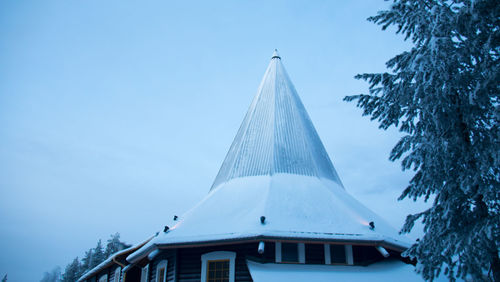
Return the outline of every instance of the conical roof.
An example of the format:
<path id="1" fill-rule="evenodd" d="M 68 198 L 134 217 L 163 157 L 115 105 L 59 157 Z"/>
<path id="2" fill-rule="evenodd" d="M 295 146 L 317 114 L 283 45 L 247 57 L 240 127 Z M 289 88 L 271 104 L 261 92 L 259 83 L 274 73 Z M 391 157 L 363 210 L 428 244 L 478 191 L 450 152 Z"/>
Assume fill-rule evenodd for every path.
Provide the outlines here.
<path id="1" fill-rule="evenodd" d="M 132 262 L 137 260 L 154 248 L 188 244 L 201 244 L 219 242 L 268 239 L 282 239 L 328 241 L 359 242 L 381 245 L 391 248 L 404 249 L 411 245 L 410 241 L 401 235 L 381 218 L 356 200 L 346 192 L 281 62 L 280 56 L 275 52 L 267 69 L 264 78 L 208 195 L 176 222 L 170 222 L 171 229 L 161 233 L 140 250 L 126 259 Z M 372 220 L 375 224 L 375 229 L 370 226 Z M 259 219 L 265 217 L 264 223 Z"/>
<path id="2" fill-rule="evenodd" d="M 281 59 L 276 50 L 266 71 L 257 93 L 248 111 L 213 184 L 211 190 L 223 183 L 234 178 L 282 173 L 310 176 L 332 180 L 342 186 L 341 182 L 323 145 L 293 85 L 282 64 Z"/>

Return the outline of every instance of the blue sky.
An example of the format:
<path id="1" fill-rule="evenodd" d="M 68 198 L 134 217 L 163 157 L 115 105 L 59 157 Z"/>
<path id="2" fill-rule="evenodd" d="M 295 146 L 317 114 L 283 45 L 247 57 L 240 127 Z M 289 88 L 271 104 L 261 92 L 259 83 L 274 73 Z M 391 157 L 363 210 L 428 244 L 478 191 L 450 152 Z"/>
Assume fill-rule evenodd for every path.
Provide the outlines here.
<path id="1" fill-rule="evenodd" d="M 9 281 L 36 281 L 56 265 L 63 266 L 95 245 L 98 238 L 107 239 L 111 233 L 120 232 L 123 240 L 134 244 L 162 229 L 164 222 L 175 214 L 181 214 L 206 195 L 255 93 L 274 49 L 278 48 L 285 66 L 348 192 L 400 229 L 407 213 L 420 209 L 424 205 L 395 201 L 412 174 L 401 172 L 399 163 L 388 162 L 388 154 L 400 135 L 396 130 L 381 131 L 351 103 L 342 102 L 343 96 L 367 92 L 367 84 L 352 78 L 356 73 L 385 71 L 385 60 L 410 47 L 400 37 L 365 20 L 389 4 L 383 1 L 181 1 L 0 1 L 0 250 L 0 275 L 9 274 Z"/>

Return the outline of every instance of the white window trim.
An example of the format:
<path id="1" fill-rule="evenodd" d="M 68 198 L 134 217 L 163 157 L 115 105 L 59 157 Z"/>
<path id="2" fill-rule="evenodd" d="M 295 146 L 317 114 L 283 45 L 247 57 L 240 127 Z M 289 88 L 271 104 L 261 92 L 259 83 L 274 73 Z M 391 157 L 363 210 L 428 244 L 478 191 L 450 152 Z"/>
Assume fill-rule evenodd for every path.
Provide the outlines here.
<path id="1" fill-rule="evenodd" d="M 344 245 L 345 251 L 346 261 L 347 265 L 352 265 L 354 264 L 353 259 L 353 252 L 352 245 Z M 332 264 L 331 259 L 330 244 L 324 244 L 324 250 L 325 260 L 325 264 Z"/>
<path id="2" fill-rule="evenodd" d="M 230 282 L 234 282 L 235 280 L 235 262 L 236 254 L 235 252 L 221 251 L 217 251 L 213 252 L 207 253 L 201 256 L 202 263 L 201 278 L 201 282 L 206 282 L 207 280 L 207 273 L 208 261 L 217 260 L 229 260 L 229 280 Z"/>
<path id="3" fill-rule="evenodd" d="M 107 282 L 108 280 L 108 276 L 109 275 L 105 274 L 101 276 L 100 276 L 98 280 L 98 282 Z"/>
<path id="4" fill-rule="evenodd" d="M 297 243 L 298 258 L 298 262 L 302 264 L 305 264 L 305 243 Z M 277 263 L 281 263 L 282 261 L 282 247 L 281 242 L 276 242 L 275 245 L 275 262 Z"/>
<path id="5" fill-rule="evenodd" d="M 160 271 L 160 269 L 164 267 L 165 268 L 164 277 L 163 276 L 165 282 L 167 281 L 167 272 L 168 260 L 162 260 L 157 264 L 156 271 L 156 281 L 158 282 L 160 281 L 159 277 Z"/>
<path id="6" fill-rule="evenodd" d="M 325 264 L 331 264 L 331 257 L 330 248 L 330 244 L 324 244 L 324 252 L 325 260 Z"/>
<path id="7" fill-rule="evenodd" d="M 353 252 L 352 245 L 345 245 L 345 250 L 347 259 L 347 263 L 348 265 L 352 265 L 354 264 L 353 259 Z"/>
<path id="8" fill-rule="evenodd" d="M 149 264 L 146 265 L 146 266 L 141 269 L 141 277 L 140 282 L 148 282 L 149 274 Z"/>
<path id="9" fill-rule="evenodd" d="M 304 264 L 305 264 L 305 243 L 298 243 L 298 255 L 299 263 Z"/>
<path id="10" fill-rule="evenodd" d="M 282 261 L 281 242 L 276 242 L 275 245 L 275 259 L 276 263 L 281 263 Z"/>
<path id="11" fill-rule="evenodd" d="M 120 282 L 121 274 L 121 267 L 117 267 L 115 270 L 114 275 L 114 282 Z"/>

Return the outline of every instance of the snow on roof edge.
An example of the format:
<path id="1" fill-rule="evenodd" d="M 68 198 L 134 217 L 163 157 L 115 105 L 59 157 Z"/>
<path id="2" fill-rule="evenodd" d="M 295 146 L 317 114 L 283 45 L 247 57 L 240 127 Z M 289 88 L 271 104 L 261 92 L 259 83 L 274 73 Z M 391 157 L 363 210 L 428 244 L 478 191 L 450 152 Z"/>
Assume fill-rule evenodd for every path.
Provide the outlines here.
<path id="1" fill-rule="evenodd" d="M 379 237 L 380 238 L 373 237 L 369 238 L 360 234 L 344 234 L 344 237 L 338 236 L 337 238 L 333 237 L 321 237 L 313 238 L 309 237 L 291 236 L 266 235 L 262 234 L 255 234 L 244 236 L 240 236 L 228 237 L 226 233 L 221 238 L 215 239 L 204 239 L 197 236 L 197 240 L 191 240 L 193 241 L 185 240 L 176 242 L 164 243 L 155 243 L 152 241 L 130 254 L 126 259 L 130 263 L 134 263 L 145 257 L 150 253 L 160 248 L 165 248 L 189 245 L 206 245 L 236 243 L 240 241 L 278 240 L 297 240 L 304 241 L 327 242 L 340 242 L 351 243 L 360 242 L 371 243 L 399 251 L 403 251 L 410 247 L 411 245 L 404 242 L 395 240 L 389 237 L 385 238 Z M 364 237 L 366 238 L 359 239 L 359 237 Z M 352 235 L 358 235 L 355 237 Z"/>
<path id="2" fill-rule="evenodd" d="M 121 255 L 129 251 L 133 253 L 135 251 L 139 249 L 145 245 L 155 237 L 153 236 L 142 242 L 125 249 L 119 251 L 111 255 L 105 260 L 93 268 L 84 273 L 77 281 L 78 282 L 83 281 L 88 278 L 92 276 L 113 263 L 113 259 L 119 255 Z"/>

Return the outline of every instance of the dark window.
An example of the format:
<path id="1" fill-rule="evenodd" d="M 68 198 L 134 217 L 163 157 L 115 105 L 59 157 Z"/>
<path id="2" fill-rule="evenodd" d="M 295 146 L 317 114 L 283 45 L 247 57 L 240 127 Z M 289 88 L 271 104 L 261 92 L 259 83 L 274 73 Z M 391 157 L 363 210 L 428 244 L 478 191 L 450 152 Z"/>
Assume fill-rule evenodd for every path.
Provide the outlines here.
<path id="1" fill-rule="evenodd" d="M 262 255 L 265 261 L 275 261 L 275 243 L 273 242 L 265 242 L 265 251 L 263 255 Z M 255 247 L 252 247 L 252 250 L 257 250 L 257 245 L 259 244 L 256 244 Z M 268 250 L 272 250 L 273 251 L 268 251 Z"/>
<path id="2" fill-rule="evenodd" d="M 305 247 L 305 255 L 306 263 L 309 264 L 323 264 L 325 263 L 324 256 L 324 245 L 322 244 L 306 244 Z"/>
<path id="3" fill-rule="evenodd" d="M 343 245 L 330 245 L 330 249 L 331 261 L 333 263 L 345 264 L 346 263 L 346 259 L 345 246 Z"/>
<path id="4" fill-rule="evenodd" d="M 294 243 L 282 243 L 282 261 L 285 262 L 298 262 L 298 244 Z"/>
<path id="5" fill-rule="evenodd" d="M 378 252 L 374 246 L 353 246 L 353 251 L 354 263 L 358 265 L 368 265 L 374 262 L 385 259 L 384 258 L 379 252 Z"/>
<path id="6" fill-rule="evenodd" d="M 207 281 L 210 282 L 229 282 L 229 260 L 214 260 L 212 261 L 208 261 L 207 276 Z"/>

